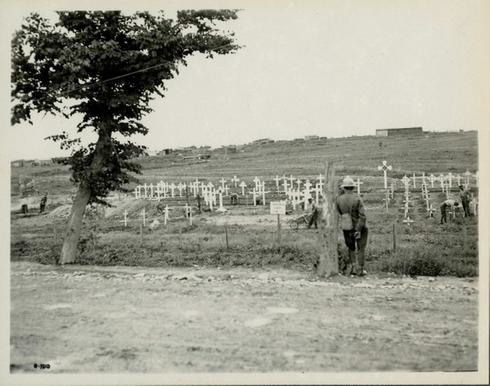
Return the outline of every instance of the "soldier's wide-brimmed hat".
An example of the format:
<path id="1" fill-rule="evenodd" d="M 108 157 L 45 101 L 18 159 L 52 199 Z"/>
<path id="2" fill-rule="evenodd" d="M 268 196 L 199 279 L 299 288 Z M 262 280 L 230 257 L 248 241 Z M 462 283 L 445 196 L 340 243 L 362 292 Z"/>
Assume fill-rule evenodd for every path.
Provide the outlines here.
<path id="1" fill-rule="evenodd" d="M 343 179 L 341 186 L 343 188 L 350 187 L 354 187 L 356 186 L 354 181 L 351 177 L 347 176 Z"/>

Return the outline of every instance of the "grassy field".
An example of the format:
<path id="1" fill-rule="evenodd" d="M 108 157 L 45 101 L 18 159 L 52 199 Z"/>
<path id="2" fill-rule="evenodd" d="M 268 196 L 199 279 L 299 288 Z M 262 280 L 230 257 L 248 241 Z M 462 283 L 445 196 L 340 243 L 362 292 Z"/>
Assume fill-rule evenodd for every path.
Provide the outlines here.
<path id="1" fill-rule="evenodd" d="M 300 210 L 283 218 L 281 245 L 277 243 L 276 217 L 268 214 L 268 208 L 247 206 L 229 207 L 230 211 L 225 215 L 207 212 L 194 217 L 192 226 L 177 209 L 172 214 L 170 223 L 164 226 L 160 210 L 156 202 L 129 199 L 112 209 L 112 214 L 88 216 L 84 223 L 78 264 L 161 266 L 221 266 L 234 267 L 243 266 L 254 267 L 275 266 L 304 271 L 312 271 L 318 255 L 316 230 L 307 230 L 304 226 L 297 230 L 290 228 L 287 221 L 301 214 Z M 445 225 L 438 224 L 438 218 L 427 218 L 422 204 L 418 202 L 412 214 L 415 223 L 409 227 L 402 223 L 403 215 L 400 210 L 401 196 L 392 204 L 389 213 L 385 213 L 383 206 L 376 202 L 376 193 L 366 194 L 366 208 L 370 235 L 367 251 L 367 269 L 371 272 L 389 272 L 414 276 L 427 275 L 476 276 L 478 272 L 478 232 L 476 218 L 459 218 Z M 50 264 L 55 263 L 61 247 L 64 218 L 35 214 L 25 217 L 19 213 L 13 213 L 11 221 L 11 255 L 13 261 L 29 261 Z M 163 223 L 152 232 L 147 225 L 156 217 Z M 145 208 L 148 223 L 141 234 L 141 211 Z M 346 251 L 340 233 L 338 243 L 341 258 Z M 123 224 L 122 207 L 127 210 L 129 220 L 127 228 Z M 396 251 L 393 250 L 393 225 L 396 230 Z"/>

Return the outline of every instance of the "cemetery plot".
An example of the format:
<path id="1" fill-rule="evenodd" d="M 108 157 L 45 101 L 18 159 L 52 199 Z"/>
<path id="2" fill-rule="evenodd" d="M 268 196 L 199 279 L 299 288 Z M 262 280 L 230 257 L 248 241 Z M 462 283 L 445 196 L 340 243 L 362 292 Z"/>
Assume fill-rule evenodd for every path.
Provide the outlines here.
<path id="1" fill-rule="evenodd" d="M 260 266 L 272 264 L 311 270 L 317 255 L 317 232 L 306 229 L 311 213 L 310 201 L 315 204 L 320 201 L 324 183 L 324 176 L 301 176 L 285 174 L 281 175 L 245 177 L 234 174 L 232 178 L 218 177 L 214 179 L 197 177 L 178 180 L 157 179 L 153 182 L 148 181 L 133 188 L 132 194 L 109 196 L 110 208 L 98 208 L 95 216 L 87 216 L 81 247 L 80 261 L 97 264 L 154 265 L 189 265 L 203 263 Z M 444 227 L 439 227 L 439 204 L 449 196 L 457 199 L 459 189 L 455 183 L 450 185 L 443 182 L 465 173 L 443 174 L 437 180 L 443 184 L 437 186 L 435 174 L 417 173 L 399 178 L 387 174 L 389 164 L 385 167 L 382 176 L 352 176 L 356 182 L 356 190 L 362 197 L 367 211 L 370 233 L 367 260 L 368 271 L 424 274 L 425 268 L 418 270 L 415 266 L 421 254 L 437 266 L 427 274 L 476 275 L 478 263 L 476 218 L 463 219 L 461 212 L 455 211 L 448 214 L 449 223 Z M 12 236 L 12 258 L 52 263 L 60 246 L 64 219 L 69 214 L 70 206 L 63 200 L 58 208 L 48 207 L 47 215 L 27 217 L 13 211 Z M 270 202 L 286 202 L 286 213 L 278 220 L 269 213 Z M 476 176 L 472 175 L 469 181 L 474 193 L 471 209 L 477 214 Z M 457 244 L 466 245 L 463 255 L 454 254 L 452 250 Z M 339 247 L 342 254 L 343 240 L 339 234 Z M 426 233 L 431 235 L 429 242 L 424 239 Z M 45 221 L 47 227 L 36 227 Z M 434 254 L 430 248 L 441 253 Z M 278 237 L 281 228 L 283 235 Z"/>

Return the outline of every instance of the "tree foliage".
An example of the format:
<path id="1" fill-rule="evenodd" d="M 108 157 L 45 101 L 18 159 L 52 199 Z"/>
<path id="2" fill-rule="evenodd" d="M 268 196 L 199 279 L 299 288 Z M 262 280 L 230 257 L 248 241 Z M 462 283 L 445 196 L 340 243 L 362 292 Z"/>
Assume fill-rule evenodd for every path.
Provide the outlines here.
<path id="1" fill-rule="evenodd" d="M 35 13 L 28 17 L 12 39 L 12 85 L 11 94 L 13 103 L 11 119 L 12 125 L 25 121 L 32 123 L 33 113 L 48 113 L 67 117 L 81 117 L 77 127 L 79 133 L 87 129 L 94 130 L 98 135 L 99 141 L 83 148 L 78 139 L 70 139 L 65 132 L 48 138 L 59 142 L 63 149 L 72 149 L 72 155 L 67 162 L 71 165 L 73 182 L 85 184 L 91 191 L 91 201 L 97 201 L 106 196 L 109 191 L 120 188 L 131 179 L 130 174 L 140 172 L 140 167 L 131 160 L 145 152 L 144 147 L 114 139 L 113 134 L 118 133 L 124 138 L 136 133 L 146 134 L 149 130 L 140 122 L 143 116 L 151 112 L 149 102 L 156 96 L 164 96 L 165 82 L 178 74 L 179 65 L 187 65 L 186 58 L 198 52 L 212 58 L 214 54 L 227 54 L 235 52 L 239 47 L 234 41 L 234 34 L 218 27 L 221 23 L 237 18 L 237 10 L 186 10 L 177 12 L 176 19 L 167 18 L 163 12 L 154 15 L 147 12 L 138 12 L 128 16 L 119 11 L 67 11 L 57 12 L 58 19 L 55 23 Z M 94 158 L 99 146 L 99 153 L 104 154 L 103 166 L 95 164 Z"/>

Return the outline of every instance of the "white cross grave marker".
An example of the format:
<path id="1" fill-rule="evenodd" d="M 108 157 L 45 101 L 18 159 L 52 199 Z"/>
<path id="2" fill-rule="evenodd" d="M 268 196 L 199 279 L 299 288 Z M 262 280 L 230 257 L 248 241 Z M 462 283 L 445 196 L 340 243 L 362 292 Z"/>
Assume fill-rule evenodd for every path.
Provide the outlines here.
<path id="1" fill-rule="evenodd" d="M 456 180 L 458 187 L 461 183 L 461 177 L 458 173 L 456 176 Z"/>
<path id="2" fill-rule="evenodd" d="M 231 179 L 231 182 L 235 183 L 234 184 L 235 189 L 237 187 L 237 183 L 240 181 L 237 177 L 236 175 Z"/>
<path id="3" fill-rule="evenodd" d="M 382 200 L 386 202 L 385 203 L 386 213 L 389 213 L 389 203 L 390 199 L 389 195 L 389 191 L 387 188 L 385 191 L 385 198 Z"/>
<path id="4" fill-rule="evenodd" d="M 469 186 L 470 182 L 470 180 L 471 172 L 470 172 L 467 170 L 464 174 L 466 178 L 466 185 Z"/>
<path id="5" fill-rule="evenodd" d="M 410 179 L 405 175 L 403 175 L 405 176 L 401 179 L 405 187 L 405 190 L 407 190 L 407 187 L 408 189 Z"/>
<path id="6" fill-rule="evenodd" d="M 427 210 L 429 214 L 429 217 L 432 218 L 434 217 L 435 208 L 434 210 L 433 206 L 431 202 L 430 205 L 428 209 Z"/>
<path id="7" fill-rule="evenodd" d="M 387 170 L 392 170 L 392 166 L 391 165 L 387 165 L 387 161 L 386 160 L 382 161 L 382 165 L 377 167 L 380 172 L 382 170 L 384 174 L 384 188 L 387 189 Z"/>
<path id="8" fill-rule="evenodd" d="M 174 191 L 176 187 L 174 183 L 173 182 L 170 186 L 171 193 L 171 197 L 174 198 Z"/>
<path id="9" fill-rule="evenodd" d="M 309 180 L 306 180 L 305 185 L 304 183 L 305 188 L 304 193 L 304 209 L 307 210 L 308 208 L 308 200 L 310 197 L 310 189 L 312 185 Z"/>
<path id="10" fill-rule="evenodd" d="M 451 172 L 449 172 L 447 176 L 447 179 L 449 188 L 452 188 L 452 180 L 453 176 Z"/>
<path id="11" fill-rule="evenodd" d="M 281 178 L 280 177 L 276 175 L 276 177 L 274 179 L 276 183 L 276 188 L 279 192 L 279 182 Z"/>
<path id="12" fill-rule="evenodd" d="M 322 186 L 323 186 L 323 175 L 320 174 L 317 178 L 319 182 L 319 185 Z"/>
<path id="13" fill-rule="evenodd" d="M 157 199 L 160 200 L 161 198 L 161 193 L 162 189 L 160 184 L 158 184 L 156 185 L 156 189 Z"/>
<path id="14" fill-rule="evenodd" d="M 222 212 L 226 212 L 226 208 L 224 208 L 223 203 L 223 195 L 220 189 L 219 194 L 219 206 L 217 210 L 215 211 Z"/>
<path id="15" fill-rule="evenodd" d="M 409 226 L 415 221 L 409 218 L 411 217 L 406 217 L 402 222 L 408 225 Z"/>
<path id="16" fill-rule="evenodd" d="M 239 186 L 240 186 L 242 194 L 242 197 L 245 193 L 244 192 L 245 187 L 247 186 L 245 182 L 243 181 L 242 181 Z"/>
<path id="17" fill-rule="evenodd" d="M 442 192 L 444 192 L 444 178 L 443 174 L 440 174 L 439 177 L 439 181 L 441 185 Z"/>
<path id="18" fill-rule="evenodd" d="M 364 183 L 363 182 L 362 183 L 358 177 L 356 183 L 357 189 L 357 193 L 360 197 L 361 192 L 360 194 L 360 185 Z"/>

